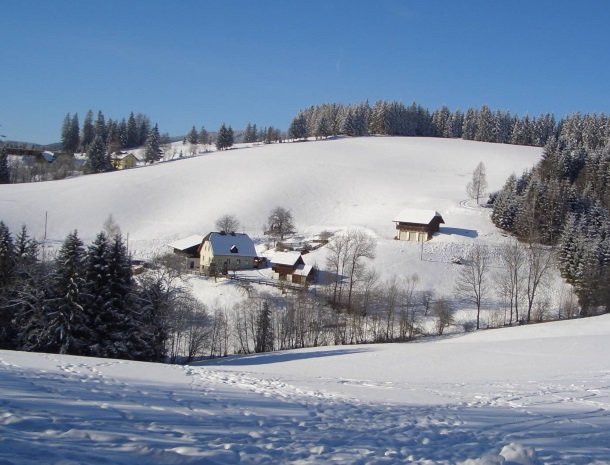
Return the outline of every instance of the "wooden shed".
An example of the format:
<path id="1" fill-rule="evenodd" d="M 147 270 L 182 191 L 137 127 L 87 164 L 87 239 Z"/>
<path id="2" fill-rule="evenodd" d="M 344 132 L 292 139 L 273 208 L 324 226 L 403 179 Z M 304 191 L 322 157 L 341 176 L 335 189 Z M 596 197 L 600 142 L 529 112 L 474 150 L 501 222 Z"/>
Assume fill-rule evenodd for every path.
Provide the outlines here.
<path id="1" fill-rule="evenodd" d="M 168 245 L 173 249 L 174 254 L 184 257 L 185 263 L 185 267 L 188 269 L 194 269 L 198 266 L 200 259 L 199 248 L 204 238 L 202 235 L 193 235 L 174 242 Z"/>
<path id="2" fill-rule="evenodd" d="M 394 238 L 398 240 L 424 242 L 430 240 L 434 233 L 438 232 L 441 224 L 445 223 L 440 213 L 434 210 L 429 210 L 408 208 L 400 212 L 393 220 L 396 224 L 397 236 Z"/>
<path id="3" fill-rule="evenodd" d="M 313 278 L 313 266 L 305 264 L 301 252 L 277 252 L 271 261 L 274 278 L 299 284 L 305 284 Z"/>

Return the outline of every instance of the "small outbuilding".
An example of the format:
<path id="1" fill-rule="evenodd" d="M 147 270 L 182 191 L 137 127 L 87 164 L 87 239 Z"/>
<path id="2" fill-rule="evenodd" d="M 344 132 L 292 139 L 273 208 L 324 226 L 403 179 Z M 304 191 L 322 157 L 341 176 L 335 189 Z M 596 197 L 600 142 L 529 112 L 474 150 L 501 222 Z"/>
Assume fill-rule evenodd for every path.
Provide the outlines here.
<path id="1" fill-rule="evenodd" d="M 299 284 L 305 284 L 313 279 L 313 266 L 305 264 L 301 253 L 294 251 L 292 252 L 279 252 L 274 255 L 271 261 L 271 264 L 274 278 Z"/>
<path id="2" fill-rule="evenodd" d="M 431 210 L 407 208 L 399 213 L 393 220 L 396 223 L 397 235 L 394 239 L 408 241 L 424 242 L 430 240 L 434 233 L 438 232 L 441 224 L 445 223 L 441 215 L 436 210 Z"/>
<path id="3" fill-rule="evenodd" d="M 185 263 L 185 267 L 188 269 L 194 269 L 200 262 L 199 248 L 204 238 L 202 235 L 191 235 L 191 236 L 181 239 L 168 245 L 173 249 L 174 254 L 184 257 Z"/>

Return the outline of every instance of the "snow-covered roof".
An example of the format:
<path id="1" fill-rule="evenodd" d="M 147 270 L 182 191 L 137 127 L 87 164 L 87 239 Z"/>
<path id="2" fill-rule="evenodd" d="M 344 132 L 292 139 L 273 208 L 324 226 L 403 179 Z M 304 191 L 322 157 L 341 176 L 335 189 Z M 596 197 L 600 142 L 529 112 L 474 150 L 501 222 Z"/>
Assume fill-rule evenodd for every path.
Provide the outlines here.
<path id="1" fill-rule="evenodd" d="M 192 235 L 185 238 L 176 241 L 169 244 L 169 246 L 175 249 L 182 251 L 186 250 L 193 247 L 201 244 L 205 236 L 199 235 Z"/>
<path id="2" fill-rule="evenodd" d="M 131 155 L 132 156 L 138 161 L 142 161 L 143 159 L 142 155 L 138 153 L 130 152 L 125 153 L 121 152 L 113 155 L 114 158 L 118 160 L 122 160 L 126 158 Z"/>
<path id="3" fill-rule="evenodd" d="M 429 224 L 436 216 L 441 217 L 441 223 L 445 223 L 444 222 L 440 213 L 434 210 L 408 208 L 401 211 L 393 220 L 395 222 L 406 223 Z"/>
<path id="4" fill-rule="evenodd" d="M 305 276 L 309 276 L 314 266 L 310 265 L 298 265 L 296 269 L 293 273 L 294 275 Z"/>
<path id="5" fill-rule="evenodd" d="M 51 162 L 55 160 L 55 156 L 53 152 L 49 151 L 44 151 L 42 152 L 42 156 L 47 162 Z"/>
<path id="6" fill-rule="evenodd" d="M 274 264 L 279 265 L 294 266 L 297 262 L 301 256 L 300 252 L 291 251 L 289 252 L 276 252 L 271 261 L 273 265 Z"/>
<path id="7" fill-rule="evenodd" d="M 247 234 L 239 233 L 228 233 L 210 232 L 205 239 L 209 240 L 212 248 L 213 254 L 216 256 L 228 255 L 242 257 L 256 257 L 257 255 L 253 242 Z"/>

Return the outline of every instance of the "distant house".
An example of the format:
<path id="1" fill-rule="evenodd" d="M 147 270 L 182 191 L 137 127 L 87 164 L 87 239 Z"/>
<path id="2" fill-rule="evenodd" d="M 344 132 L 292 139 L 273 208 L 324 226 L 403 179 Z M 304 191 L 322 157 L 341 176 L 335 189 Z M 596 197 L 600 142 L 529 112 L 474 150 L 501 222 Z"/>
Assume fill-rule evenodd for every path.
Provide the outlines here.
<path id="1" fill-rule="evenodd" d="M 188 269 L 193 269 L 198 266 L 200 261 L 199 248 L 203 241 L 204 236 L 200 235 L 193 235 L 174 242 L 168 245 L 173 249 L 174 254 L 184 257 L 185 263 L 185 267 Z"/>
<path id="2" fill-rule="evenodd" d="M 439 231 L 440 225 L 445 223 L 441 215 L 437 211 L 431 210 L 415 209 L 409 208 L 400 212 L 393 220 L 396 223 L 397 235 L 395 239 L 407 241 L 415 241 L 422 242 L 430 240 L 435 232 Z"/>
<path id="3" fill-rule="evenodd" d="M 198 250 L 200 257 L 199 267 L 201 271 L 211 274 L 221 273 L 225 274 L 230 271 L 249 269 L 253 269 L 255 264 L 255 259 L 257 256 L 253 241 L 247 234 L 219 232 L 211 232 L 203 238 Z"/>
<path id="4" fill-rule="evenodd" d="M 134 168 L 142 161 L 141 157 L 133 153 L 129 152 L 117 152 L 112 155 L 111 159 L 114 167 L 119 170 Z"/>
<path id="5" fill-rule="evenodd" d="M 272 257 L 271 264 L 274 278 L 285 281 L 301 284 L 305 284 L 313 279 L 313 267 L 304 263 L 302 256 L 300 252 L 278 252 Z"/>

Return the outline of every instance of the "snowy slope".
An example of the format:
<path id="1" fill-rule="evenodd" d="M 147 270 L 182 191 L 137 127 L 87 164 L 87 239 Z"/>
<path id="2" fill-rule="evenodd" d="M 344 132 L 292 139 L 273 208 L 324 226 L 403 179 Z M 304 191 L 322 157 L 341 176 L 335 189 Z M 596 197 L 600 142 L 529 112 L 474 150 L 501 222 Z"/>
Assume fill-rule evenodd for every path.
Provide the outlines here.
<path id="1" fill-rule="evenodd" d="M 478 212 L 465 212 L 459 202 L 465 198 L 465 186 L 479 160 L 486 164 L 490 190 L 499 189 L 511 172 L 520 173 L 540 159 L 541 150 L 536 148 L 443 139 L 371 137 L 300 143 L 280 144 L 210 153 L 197 157 L 163 163 L 153 166 L 51 182 L 0 186 L 0 216 L 14 231 L 25 222 L 37 237 L 43 236 L 45 212 L 48 212 L 48 237 L 62 240 L 70 230 L 77 228 L 85 240 L 92 239 L 110 213 L 133 243 L 148 248 L 167 240 L 209 232 L 220 215 L 228 213 L 237 215 L 247 233 L 259 235 L 271 209 L 278 205 L 291 209 L 299 230 L 343 227 L 352 225 L 367 227 L 383 238 L 391 238 L 394 231 L 393 217 L 405 207 L 436 209 L 444 216 L 446 227 L 489 230 L 489 223 L 480 221 Z"/>
<path id="2" fill-rule="evenodd" d="M 306 235 L 355 227 L 363 228 L 377 239 L 375 266 L 383 277 L 419 275 L 419 289 L 433 289 L 437 295 L 451 294 L 457 268 L 451 264 L 451 257 L 465 255 L 474 241 L 496 244 L 504 238 L 489 220 L 490 209 L 476 208 L 466 202 L 465 187 L 479 161 L 485 162 L 490 192 L 499 189 L 509 175 L 532 167 L 541 156 L 541 149 L 537 148 L 456 140 L 425 138 L 368 137 L 246 147 L 129 170 L 51 182 L 0 186 L 0 217 L 15 232 L 24 222 L 36 237 L 43 238 L 45 213 L 48 212 L 48 237 L 58 243 L 75 227 L 86 242 L 91 241 L 110 213 L 129 237 L 130 251 L 141 258 L 169 250 L 167 244 L 194 234 L 204 235 L 213 230 L 216 219 L 224 214 L 234 214 L 259 246 L 268 239 L 263 236 L 263 226 L 272 208 L 280 205 L 292 211 L 299 233 Z M 394 241 L 395 225 L 391 220 L 404 208 L 421 208 L 439 211 L 445 220 L 440 234 L 426 244 L 421 262 L 422 250 L 418 244 Z M 216 288 L 224 284 L 197 283 L 207 288 L 196 291 L 208 305 L 238 298 Z M 306 257 L 307 264 L 325 267 L 325 251 L 324 247 Z"/>
<path id="3" fill-rule="evenodd" d="M 7 464 L 342 464 L 462 464 L 477 465 L 610 464 L 610 362 L 606 355 L 610 349 L 610 315 L 593 318 L 495 330 L 418 343 L 331 347 L 284 352 L 220 360 L 212 364 L 186 367 L 77 357 L 0 351 L 0 463 Z"/>

